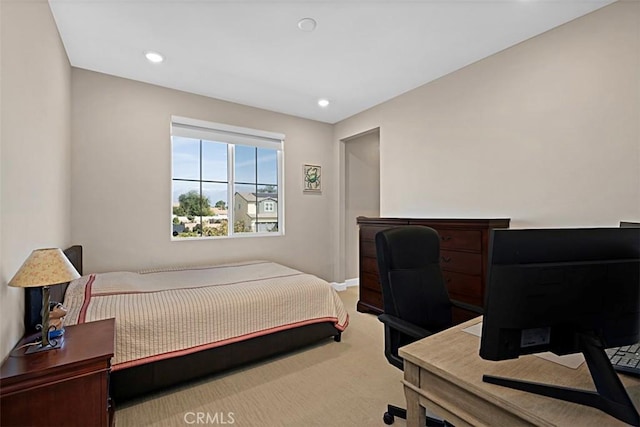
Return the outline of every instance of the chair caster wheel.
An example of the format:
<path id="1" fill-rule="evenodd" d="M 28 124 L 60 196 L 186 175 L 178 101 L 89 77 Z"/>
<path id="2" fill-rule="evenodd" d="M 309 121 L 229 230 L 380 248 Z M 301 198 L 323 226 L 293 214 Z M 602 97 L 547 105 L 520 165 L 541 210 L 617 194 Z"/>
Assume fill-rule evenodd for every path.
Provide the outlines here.
<path id="1" fill-rule="evenodd" d="M 383 416 L 383 420 L 385 424 L 390 425 L 394 423 L 394 416 L 388 412 L 385 412 Z"/>

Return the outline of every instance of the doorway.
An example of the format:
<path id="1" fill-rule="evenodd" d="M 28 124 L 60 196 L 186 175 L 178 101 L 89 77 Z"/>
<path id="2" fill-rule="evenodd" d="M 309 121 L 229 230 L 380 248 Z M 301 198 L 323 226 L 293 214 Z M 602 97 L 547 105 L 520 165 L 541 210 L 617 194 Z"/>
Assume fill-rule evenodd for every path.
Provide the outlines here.
<path id="1" fill-rule="evenodd" d="M 380 140 L 379 127 L 343 140 L 344 146 L 345 208 L 344 226 L 345 246 L 344 269 L 347 286 L 353 284 L 359 275 L 359 231 L 356 221 L 357 216 L 378 217 L 380 213 Z"/>

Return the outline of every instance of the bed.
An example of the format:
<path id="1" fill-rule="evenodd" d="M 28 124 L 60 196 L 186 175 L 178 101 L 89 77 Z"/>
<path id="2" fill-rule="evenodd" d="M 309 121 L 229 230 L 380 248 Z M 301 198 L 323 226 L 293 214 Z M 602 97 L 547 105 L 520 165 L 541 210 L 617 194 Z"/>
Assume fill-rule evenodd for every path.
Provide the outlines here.
<path id="1" fill-rule="evenodd" d="M 111 399 L 120 402 L 171 386 L 302 347 L 330 337 L 339 343 L 342 332 L 348 324 L 348 315 L 336 293 L 327 282 L 314 276 L 269 261 L 248 261 L 234 264 L 149 270 L 137 273 L 119 272 L 85 275 L 70 283 L 51 287 L 52 300 L 63 301 L 68 311 L 65 325 L 116 317 L 116 353 L 112 362 L 110 385 Z M 27 290 L 25 320 L 27 329 L 31 331 L 40 320 L 41 295 L 38 289 Z M 74 246 L 64 252 L 82 275 L 82 247 Z"/>

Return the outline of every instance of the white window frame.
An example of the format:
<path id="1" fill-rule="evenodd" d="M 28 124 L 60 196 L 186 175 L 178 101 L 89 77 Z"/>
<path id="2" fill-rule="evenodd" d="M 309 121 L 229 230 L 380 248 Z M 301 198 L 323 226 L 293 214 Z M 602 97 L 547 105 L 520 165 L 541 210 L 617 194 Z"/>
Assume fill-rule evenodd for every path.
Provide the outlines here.
<path id="1" fill-rule="evenodd" d="M 170 200 L 171 210 L 171 216 L 169 221 L 171 241 L 187 241 L 207 239 L 244 238 L 250 237 L 281 236 L 285 235 L 284 206 L 284 144 L 285 134 L 260 130 L 177 116 L 171 116 L 170 135 L 188 138 L 218 142 L 227 144 L 227 177 L 228 181 L 227 200 L 227 221 L 228 236 L 206 236 L 179 238 L 173 236 L 172 213 L 173 201 Z M 235 144 L 241 145 L 272 149 L 277 150 L 277 175 L 278 201 L 277 205 L 278 227 L 278 232 L 251 232 L 237 233 L 233 231 L 234 218 Z M 172 166 L 170 181 L 173 189 L 174 174 Z M 173 148 L 170 156 L 173 156 Z"/>

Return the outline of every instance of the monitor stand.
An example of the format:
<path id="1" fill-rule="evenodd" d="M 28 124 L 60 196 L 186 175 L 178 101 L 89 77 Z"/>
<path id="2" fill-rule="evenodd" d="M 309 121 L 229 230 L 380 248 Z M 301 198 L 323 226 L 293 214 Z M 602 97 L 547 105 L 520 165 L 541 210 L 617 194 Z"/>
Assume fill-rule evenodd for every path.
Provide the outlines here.
<path id="1" fill-rule="evenodd" d="M 616 372 L 613 368 L 604 350 L 604 346 L 599 338 L 586 334 L 578 334 L 579 343 L 595 385 L 596 391 L 583 390 L 487 375 L 483 375 L 483 381 L 486 382 L 549 397 L 597 408 L 618 419 L 634 426 L 640 426 L 640 417 Z"/>

